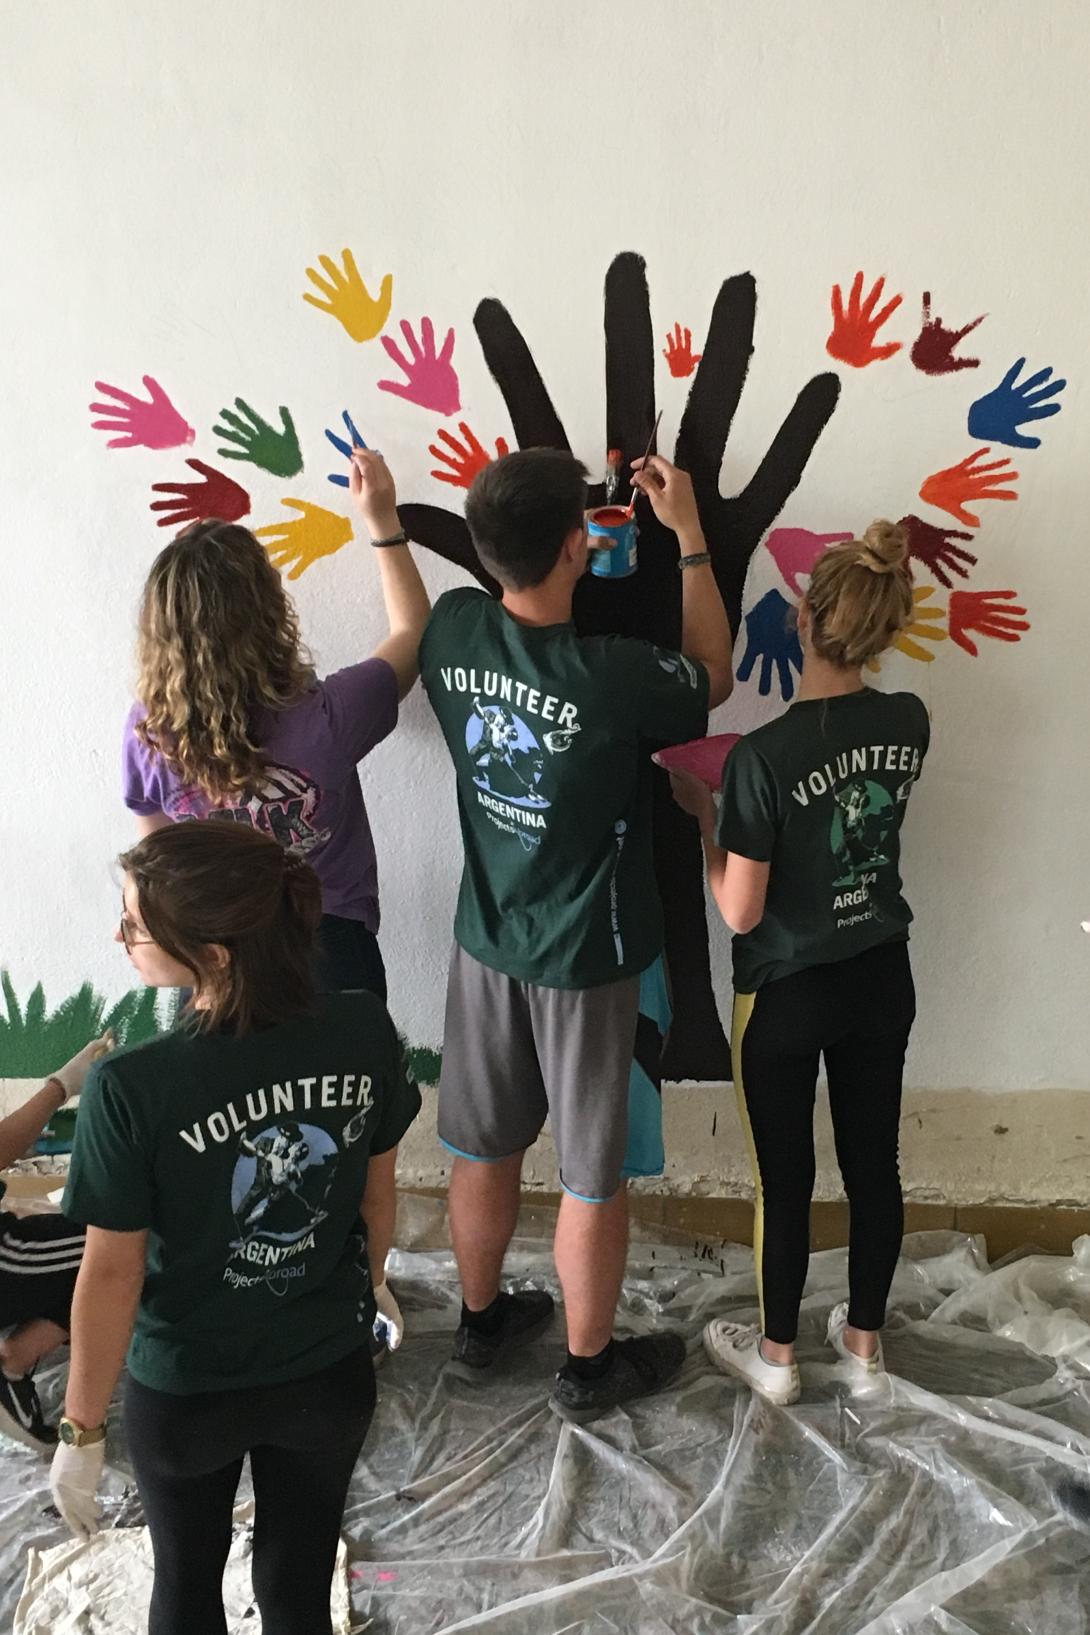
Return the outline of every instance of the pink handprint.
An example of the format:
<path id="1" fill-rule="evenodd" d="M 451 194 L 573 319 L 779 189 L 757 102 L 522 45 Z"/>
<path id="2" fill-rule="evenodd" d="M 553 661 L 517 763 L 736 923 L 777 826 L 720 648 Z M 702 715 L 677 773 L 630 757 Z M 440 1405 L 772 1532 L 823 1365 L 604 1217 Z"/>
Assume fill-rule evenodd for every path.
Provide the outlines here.
<path id="1" fill-rule="evenodd" d="M 409 322 L 403 319 L 400 326 L 411 357 L 407 357 L 388 336 L 382 336 L 382 347 L 407 377 L 406 383 L 384 380 L 378 382 L 379 388 L 446 416 L 460 409 L 460 395 L 458 378 L 451 361 L 455 340 L 453 328 L 448 330 L 442 349 L 437 356 L 433 323 L 429 317 L 422 317 L 420 325 L 420 342 L 416 338 Z"/>
<path id="2" fill-rule="evenodd" d="M 772 531 L 767 537 L 766 546 L 776 563 L 785 581 L 795 596 L 801 595 L 800 576 L 810 574 L 816 561 L 828 545 L 849 540 L 854 536 L 849 532 L 818 534 L 805 529 L 781 528 Z"/>
<path id="3" fill-rule="evenodd" d="M 92 421 L 92 428 L 117 432 L 121 435 L 108 439 L 109 448 L 141 446 L 157 451 L 194 443 L 196 433 L 176 409 L 157 381 L 152 376 L 143 376 L 143 383 L 149 394 L 148 402 L 119 388 L 100 381 L 95 382 L 96 391 L 117 400 L 113 403 L 96 401 L 90 405 L 90 412 L 109 417 Z"/>

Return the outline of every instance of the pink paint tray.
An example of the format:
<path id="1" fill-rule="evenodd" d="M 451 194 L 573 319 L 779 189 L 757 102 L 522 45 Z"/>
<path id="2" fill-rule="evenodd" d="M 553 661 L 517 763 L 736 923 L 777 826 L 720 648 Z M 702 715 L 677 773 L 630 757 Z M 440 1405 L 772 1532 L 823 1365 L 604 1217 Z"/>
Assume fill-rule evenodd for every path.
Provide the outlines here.
<path id="1" fill-rule="evenodd" d="M 743 736 L 737 733 L 722 733 L 663 749 L 654 756 L 656 763 L 668 771 L 683 771 L 694 775 L 716 792 L 720 789 L 726 759 Z"/>

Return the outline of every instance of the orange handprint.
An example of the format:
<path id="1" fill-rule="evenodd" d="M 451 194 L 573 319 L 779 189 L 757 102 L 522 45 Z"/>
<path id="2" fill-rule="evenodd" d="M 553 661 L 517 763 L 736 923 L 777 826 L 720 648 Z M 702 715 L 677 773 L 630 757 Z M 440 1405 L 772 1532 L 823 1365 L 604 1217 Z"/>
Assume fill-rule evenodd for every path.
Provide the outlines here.
<path id="1" fill-rule="evenodd" d="M 437 436 L 451 452 L 429 445 L 429 452 L 436 460 L 449 467 L 448 471 L 432 470 L 431 475 L 442 482 L 468 489 L 479 472 L 492 462 L 492 458 L 466 422 L 459 422 L 459 428 L 465 443 L 461 443 L 444 428 L 438 429 Z M 496 459 L 509 454 L 509 446 L 503 438 L 496 438 Z"/>
<path id="2" fill-rule="evenodd" d="M 692 348 L 691 330 L 687 328 L 683 331 L 680 323 L 675 323 L 673 334 L 667 331 L 667 345 L 663 353 L 667 361 L 671 375 L 676 378 L 691 376 L 703 354 L 693 354 Z"/>
<path id="3" fill-rule="evenodd" d="M 875 309 L 884 289 L 884 278 L 880 277 L 864 301 L 862 297 L 863 275 L 861 271 L 855 275 L 845 313 L 841 285 L 835 284 L 832 291 L 833 328 L 826 343 L 826 351 L 836 359 L 857 368 L 888 358 L 902 347 L 900 341 L 874 345 L 877 332 L 902 302 L 903 296 L 897 295 L 876 313 Z"/>
<path id="4" fill-rule="evenodd" d="M 925 502 L 945 511 L 960 522 L 974 528 L 980 525 L 980 517 L 967 509 L 966 502 L 986 499 L 1015 500 L 1019 497 L 1015 488 L 1003 488 L 997 485 L 1018 480 L 1020 472 L 1008 469 L 1012 463 L 1009 457 L 979 464 L 991 451 L 990 446 L 976 450 L 956 465 L 939 471 L 926 478 L 918 493 Z"/>

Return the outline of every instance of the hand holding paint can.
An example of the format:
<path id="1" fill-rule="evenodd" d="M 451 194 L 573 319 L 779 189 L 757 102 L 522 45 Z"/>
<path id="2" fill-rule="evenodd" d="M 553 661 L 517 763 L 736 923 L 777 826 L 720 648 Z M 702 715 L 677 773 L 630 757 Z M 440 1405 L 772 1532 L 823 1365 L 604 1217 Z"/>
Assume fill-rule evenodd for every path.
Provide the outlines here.
<path id="1" fill-rule="evenodd" d="M 593 575 L 603 578 L 616 579 L 632 576 L 637 570 L 637 540 L 638 530 L 634 516 L 627 507 L 605 506 L 589 512 L 587 517 L 588 543 L 591 551 L 590 570 Z"/>

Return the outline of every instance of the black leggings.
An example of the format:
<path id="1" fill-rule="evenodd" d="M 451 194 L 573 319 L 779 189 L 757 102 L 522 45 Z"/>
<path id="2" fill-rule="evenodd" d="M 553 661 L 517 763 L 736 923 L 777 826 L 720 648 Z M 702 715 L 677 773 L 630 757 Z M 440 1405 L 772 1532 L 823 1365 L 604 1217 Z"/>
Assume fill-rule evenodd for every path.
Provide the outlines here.
<path id="1" fill-rule="evenodd" d="M 369 1351 L 364 1347 L 314 1375 L 282 1385 L 180 1396 L 152 1390 L 130 1378 L 124 1401 L 125 1430 L 154 1555 L 155 1572 L 148 1635 L 227 1635 L 221 1584 L 232 1537 L 232 1510 L 245 1454 L 249 1452 L 254 1493 L 252 1580 L 264 1635 L 331 1635 L 330 1604 L 331 1584 L 349 1481 L 375 1407 L 375 1382 Z"/>
<path id="2" fill-rule="evenodd" d="M 373 993 L 385 1003 L 388 997 L 385 967 L 376 935 L 361 922 L 325 913 L 319 923 L 316 940 L 315 963 L 315 979 L 320 992 L 352 991 L 362 989 Z"/>
<path id="3" fill-rule="evenodd" d="M 809 1257 L 809 1212 L 815 1177 L 813 1110 L 820 1057 L 824 1055 L 837 1158 L 850 1206 L 849 1323 L 864 1330 L 880 1329 L 903 1235 L 903 1207 L 898 1162 L 898 1140 L 904 1056 L 915 1013 L 915 996 L 906 941 L 880 945 L 850 960 L 815 967 L 769 983 L 752 995 L 736 995 L 732 1035 L 733 1074 L 754 1163 L 757 1197 L 754 1240 L 764 1335 L 776 1344 L 794 1342 Z"/>

